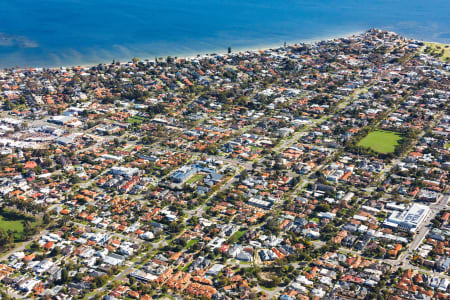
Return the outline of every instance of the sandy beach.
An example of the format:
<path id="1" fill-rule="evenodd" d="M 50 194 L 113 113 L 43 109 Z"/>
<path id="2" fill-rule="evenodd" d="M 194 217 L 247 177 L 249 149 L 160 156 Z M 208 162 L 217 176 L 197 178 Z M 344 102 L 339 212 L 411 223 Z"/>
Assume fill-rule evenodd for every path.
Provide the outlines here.
<path id="1" fill-rule="evenodd" d="M 188 53 L 170 54 L 162 56 L 157 56 L 157 59 L 165 59 L 170 56 L 171 57 L 179 59 L 194 59 L 198 57 L 207 56 L 212 54 L 223 55 L 227 54 L 228 49 L 227 48 L 223 49 L 214 49 L 207 51 L 199 53 Z M 338 34 L 330 36 L 324 37 L 319 37 L 311 39 L 300 40 L 292 41 L 286 41 L 286 46 L 294 45 L 299 44 L 310 44 L 322 41 L 331 40 L 340 38 L 344 38 L 354 36 L 362 33 L 365 31 L 358 31 L 342 34 Z M 276 49 L 284 46 L 284 42 L 280 44 L 262 45 L 234 48 L 231 46 L 233 54 L 239 53 L 252 52 L 263 51 L 271 49 Z M 96 66 L 100 64 L 109 64 L 113 62 L 111 61 L 109 62 L 89 63 L 77 65 L 76 66 L 70 64 L 52 67 L 48 68 L 68 68 L 75 67 L 90 68 Z M 113 59 L 117 62 L 124 64 L 131 62 L 134 57 L 128 57 L 126 58 L 119 58 Z M 140 57 L 134 56 L 141 60 L 146 61 L 155 61 L 155 57 Z"/>

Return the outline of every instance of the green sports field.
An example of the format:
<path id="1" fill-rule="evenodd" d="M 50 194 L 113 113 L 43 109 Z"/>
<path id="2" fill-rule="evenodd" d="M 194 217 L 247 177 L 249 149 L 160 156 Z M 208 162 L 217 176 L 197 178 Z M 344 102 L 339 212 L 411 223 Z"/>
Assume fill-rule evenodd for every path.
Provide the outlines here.
<path id="1" fill-rule="evenodd" d="M 0 228 L 4 229 L 5 231 L 9 230 L 16 231 L 19 233 L 22 233 L 23 231 L 23 226 L 21 221 L 19 220 L 8 220 L 6 219 L 2 216 L 0 216 Z"/>
<path id="2" fill-rule="evenodd" d="M 398 143 L 402 138 L 398 133 L 387 131 L 380 130 L 376 130 L 371 132 L 358 143 L 358 146 L 361 146 L 369 148 L 376 152 L 381 153 L 393 153 Z"/>

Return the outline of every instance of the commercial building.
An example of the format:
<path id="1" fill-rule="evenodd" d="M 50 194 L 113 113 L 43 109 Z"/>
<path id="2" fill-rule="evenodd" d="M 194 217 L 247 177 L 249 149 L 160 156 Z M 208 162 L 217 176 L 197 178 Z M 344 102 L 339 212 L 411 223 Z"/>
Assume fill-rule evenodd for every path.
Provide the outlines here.
<path id="1" fill-rule="evenodd" d="M 122 176 L 131 177 L 139 173 L 139 169 L 137 168 L 119 167 L 112 167 L 110 173 L 114 175 L 118 175 Z"/>
<path id="2" fill-rule="evenodd" d="M 190 166 L 184 166 L 180 168 L 172 174 L 171 179 L 173 182 L 178 183 L 182 183 L 184 182 L 192 176 L 197 173 L 197 168 L 194 167 L 194 166 L 188 165 Z"/>
<path id="3" fill-rule="evenodd" d="M 415 232 L 418 228 L 424 221 L 427 217 L 430 211 L 429 207 L 421 204 L 413 204 L 402 211 L 394 211 L 384 223 L 385 226 L 399 229 L 399 230 L 411 232 Z"/>

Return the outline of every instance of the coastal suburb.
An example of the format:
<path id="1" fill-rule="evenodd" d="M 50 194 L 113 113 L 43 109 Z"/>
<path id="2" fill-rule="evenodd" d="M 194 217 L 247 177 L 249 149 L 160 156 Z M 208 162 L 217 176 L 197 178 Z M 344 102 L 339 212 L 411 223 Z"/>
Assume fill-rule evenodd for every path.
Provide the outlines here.
<path id="1" fill-rule="evenodd" d="M 450 141 L 450 45 L 424 42 L 379 29 L 371 29 L 359 34 L 311 43 L 288 44 L 265 50 L 215 53 L 182 58 L 170 56 L 77 67 L 34 68 L 9 68 L 0 70 L 0 299 L 89 300 L 140 299 L 270 299 L 289 300 L 327 299 L 450 300 L 450 214 L 449 203 Z"/>

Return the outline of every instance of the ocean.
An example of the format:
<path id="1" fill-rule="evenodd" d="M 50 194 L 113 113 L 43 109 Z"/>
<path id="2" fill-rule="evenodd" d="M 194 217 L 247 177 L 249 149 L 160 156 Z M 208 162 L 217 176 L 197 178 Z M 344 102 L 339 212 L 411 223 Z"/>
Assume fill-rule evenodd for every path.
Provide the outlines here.
<path id="1" fill-rule="evenodd" d="M 325 39 L 353 34 L 372 28 L 378 28 L 396 32 L 411 38 L 450 44 L 450 0 L 236 0 L 28 0 L 0 0 L 0 67 L 46 67 L 95 64 L 115 61 L 127 61 L 134 57 L 153 59 L 170 55 L 179 57 L 208 53 L 224 53 L 230 46 L 233 51 L 280 46 L 285 42 L 290 43 Z"/>

